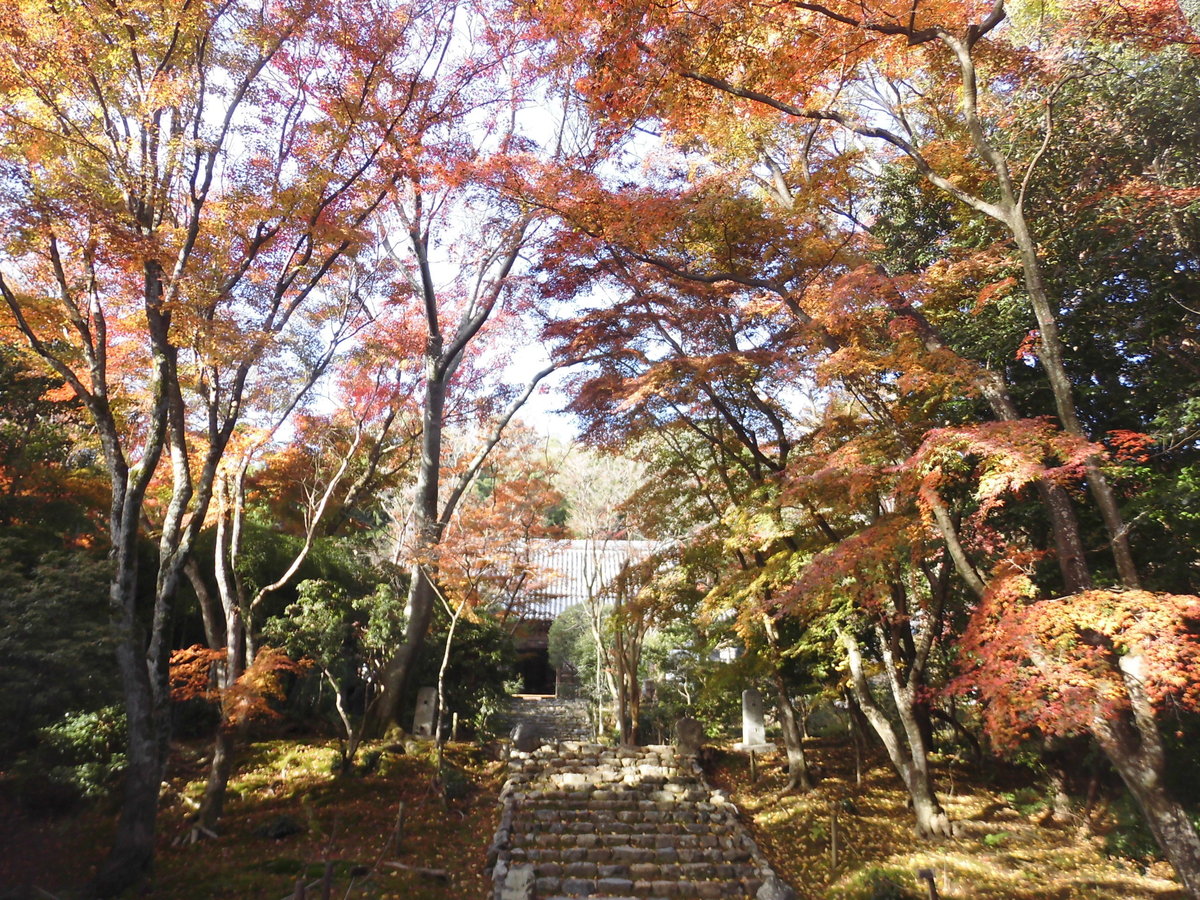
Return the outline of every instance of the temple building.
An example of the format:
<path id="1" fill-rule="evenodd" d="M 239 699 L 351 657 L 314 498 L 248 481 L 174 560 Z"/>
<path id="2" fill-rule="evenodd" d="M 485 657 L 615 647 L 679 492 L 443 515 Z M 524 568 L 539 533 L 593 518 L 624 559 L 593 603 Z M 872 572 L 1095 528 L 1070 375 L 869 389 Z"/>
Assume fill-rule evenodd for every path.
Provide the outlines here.
<path id="1" fill-rule="evenodd" d="M 557 692 L 561 673 L 556 672 L 549 663 L 548 638 L 551 623 L 568 608 L 580 604 L 603 603 L 605 595 L 619 574 L 627 567 L 648 558 L 661 545 L 652 541 L 611 538 L 599 540 L 529 540 L 525 546 L 525 562 L 530 573 L 529 587 L 518 595 L 516 612 L 521 621 L 514 634 L 518 656 L 518 670 L 523 692 L 533 694 L 553 694 Z"/>

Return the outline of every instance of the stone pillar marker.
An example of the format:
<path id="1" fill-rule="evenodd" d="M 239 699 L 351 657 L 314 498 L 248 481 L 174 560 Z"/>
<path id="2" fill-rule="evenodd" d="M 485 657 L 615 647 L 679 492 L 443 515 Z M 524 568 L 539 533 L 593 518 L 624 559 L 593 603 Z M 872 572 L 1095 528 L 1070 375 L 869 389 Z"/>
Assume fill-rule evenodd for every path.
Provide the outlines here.
<path id="1" fill-rule="evenodd" d="M 437 689 L 432 687 L 423 687 L 418 690 L 413 722 L 413 736 L 421 738 L 432 738 L 435 720 L 437 700 Z"/>
<path id="2" fill-rule="evenodd" d="M 774 745 L 767 742 L 765 731 L 763 704 L 760 692 L 752 687 L 743 691 L 742 699 L 743 723 L 743 738 L 741 742 L 735 745 L 735 749 L 743 751 L 762 752 L 774 749 Z"/>
<path id="3" fill-rule="evenodd" d="M 675 724 L 676 746 L 680 756 L 691 757 L 698 755 L 705 736 L 703 727 L 699 721 L 693 718 L 684 716 L 677 720 Z"/>

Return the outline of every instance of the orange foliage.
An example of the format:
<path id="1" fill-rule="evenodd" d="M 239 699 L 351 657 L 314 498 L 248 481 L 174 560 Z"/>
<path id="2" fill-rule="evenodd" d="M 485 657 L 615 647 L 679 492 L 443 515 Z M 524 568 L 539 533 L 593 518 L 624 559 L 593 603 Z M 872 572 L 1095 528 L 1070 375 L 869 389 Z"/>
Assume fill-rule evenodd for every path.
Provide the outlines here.
<path id="1" fill-rule="evenodd" d="M 1125 654 L 1144 657 L 1146 678 L 1142 685 L 1156 711 L 1200 711 L 1200 683 L 1194 676 L 1200 669 L 1200 597 L 1142 591 L 1091 590 L 1063 597 L 1036 600 L 1027 576 L 1015 565 L 1007 564 L 997 574 L 986 597 L 974 613 L 961 642 L 961 674 L 948 690 L 977 695 L 983 702 L 984 721 L 990 737 L 1001 747 L 1010 747 L 1035 734 L 1062 735 L 1086 733 L 1097 718 L 1118 715 L 1130 706 L 1129 692 L 1118 663 Z"/>
<path id="2" fill-rule="evenodd" d="M 311 664 L 307 661 L 295 661 L 278 649 L 263 647 L 247 670 L 229 687 L 223 690 L 216 687 L 217 673 L 213 668 L 223 665 L 226 654 L 225 650 L 214 650 L 198 645 L 173 651 L 170 660 L 170 687 L 172 701 L 179 702 L 197 699 L 220 704 L 224 724 L 228 727 L 252 720 L 276 718 L 279 714 L 270 704 L 285 697 L 285 676 L 302 674 Z"/>

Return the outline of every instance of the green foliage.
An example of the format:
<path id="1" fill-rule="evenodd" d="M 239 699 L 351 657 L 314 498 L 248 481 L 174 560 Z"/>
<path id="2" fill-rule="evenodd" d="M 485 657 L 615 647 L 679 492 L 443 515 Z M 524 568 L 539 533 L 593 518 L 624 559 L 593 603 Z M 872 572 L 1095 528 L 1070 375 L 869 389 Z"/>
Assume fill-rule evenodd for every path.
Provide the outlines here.
<path id="1" fill-rule="evenodd" d="M 1122 857 L 1148 863 L 1160 857 L 1158 845 L 1132 797 L 1124 792 L 1113 804 L 1110 811 L 1116 823 L 1104 836 L 1104 851 L 1106 855 Z"/>
<path id="2" fill-rule="evenodd" d="M 107 627 L 109 565 L 83 552 L 44 551 L 36 544 L 8 534 L 0 538 L 0 717 L 6 724 L 0 732 L 0 761 L 31 745 L 30 735 L 55 722 L 69 710 L 89 711 L 114 703 L 118 696 L 111 643 Z"/>
<path id="3" fill-rule="evenodd" d="M 548 653 L 550 666 L 557 670 L 569 665 L 577 674 L 582 687 L 587 688 L 595 683 L 596 643 L 589 620 L 589 612 L 585 604 L 576 604 L 563 611 L 551 624 L 548 637 Z"/>
<path id="4" fill-rule="evenodd" d="M 308 579 L 298 584 L 296 600 L 264 624 L 264 638 L 285 648 L 289 653 L 312 660 L 320 670 L 307 677 L 311 680 L 323 674 L 338 685 L 345 705 L 352 715 L 360 715 L 377 689 L 386 663 L 404 635 L 403 597 L 392 585 L 378 582 L 370 592 L 355 596 L 344 585 L 323 579 Z M 476 622 L 460 621 L 456 629 L 445 681 L 447 712 L 459 714 L 460 722 L 482 732 L 489 717 L 502 707 L 506 694 L 503 682 L 516 662 L 511 636 L 496 620 L 485 616 Z M 449 620 L 444 613 L 435 618 L 425 649 L 411 679 L 413 687 L 436 684 Z M 330 696 L 321 714 L 336 719 Z M 310 690 L 309 696 L 321 696 L 327 692 Z"/>
<path id="5" fill-rule="evenodd" d="M 1131 493 L 1127 516 L 1138 523 L 1141 533 L 1156 539 L 1143 541 L 1143 558 L 1149 581 L 1157 588 L 1194 593 L 1200 592 L 1200 562 L 1186 549 L 1200 547 L 1200 461 L 1193 461 L 1178 467 L 1164 465 L 1162 459 L 1141 464 L 1127 464 L 1115 469 L 1116 480 Z"/>
<path id="6" fill-rule="evenodd" d="M 372 592 L 355 597 L 341 584 L 325 580 L 309 579 L 298 583 L 296 600 L 287 606 L 281 615 L 268 619 L 262 631 L 266 641 L 282 647 L 291 655 L 312 660 L 319 669 L 310 678 L 326 677 L 335 683 L 352 712 L 361 712 L 367 695 L 374 691 L 392 649 L 403 637 L 403 602 L 389 583 L 376 584 Z M 324 714 L 334 716 L 333 709 L 325 709 Z"/>
<path id="7" fill-rule="evenodd" d="M 300 585 L 306 581 L 319 581 L 334 584 L 350 595 L 359 596 L 372 593 L 380 582 L 396 582 L 396 593 L 403 593 L 404 578 L 375 566 L 362 537 L 317 537 L 292 582 L 267 597 L 261 614 L 266 618 L 284 615 L 284 609 L 298 598 Z M 243 544 L 238 560 L 238 569 L 246 588 L 251 594 L 264 585 L 274 582 L 290 565 L 303 543 L 302 536 L 278 531 L 266 516 L 266 511 L 258 506 L 251 506 L 244 529 Z M 211 559 L 213 534 L 209 531 L 204 533 L 198 551 L 199 558 Z"/>
<path id="8" fill-rule="evenodd" d="M 713 659 L 722 636 L 720 631 L 697 629 L 694 620 L 680 618 L 670 621 L 650 635 L 643 650 L 643 659 L 658 684 L 658 702 L 653 711 L 655 719 L 652 723 L 666 739 L 670 739 L 674 723 L 680 716 L 689 716 L 701 722 L 708 734 L 715 736 L 725 734 L 739 715 L 745 665 L 743 659 L 731 664 Z"/>
<path id="9" fill-rule="evenodd" d="M 119 706 L 109 706 L 98 710 L 66 713 L 55 723 L 38 730 L 36 748 L 23 756 L 14 769 L 21 793 L 25 800 L 35 805 L 66 804 L 78 798 L 98 799 L 108 796 L 116 787 L 125 765 L 126 728 L 124 712 Z"/>
<path id="10" fill-rule="evenodd" d="M 926 182 L 913 165 L 905 162 L 896 162 L 883 167 L 875 183 L 874 211 L 875 221 L 870 232 L 878 243 L 874 255 L 893 275 L 919 271 L 941 258 L 960 238 L 955 232 L 957 227 L 956 214 L 962 215 L 951 199 Z"/>
<path id="11" fill-rule="evenodd" d="M 487 718 L 500 709 L 508 696 L 503 683 L 515 668 L 516 654 L 511 634 L 496 620 L 485 615 L 475 622 L 461 620 L 455 630 L 450 659 L 445 678 L 446 724 L 449 728 L 451 713 L 458 713 L 461 728 L 465 724 L 479 733 L 486 733 Z M 413 686 L 436 685 L 450 618 L 440 609 L 432 626 L 425 650 L 414 672 Z"/>
<path id="12" fill-rule="evenodd" d="M 1013 791 L 1001 794 L 1009 805 L 1023 816 L 1027 817 L 1044 809 L 1047 805 L 1047 799 L 1044 793 L 1033 787 L 1026 787 Z"/>

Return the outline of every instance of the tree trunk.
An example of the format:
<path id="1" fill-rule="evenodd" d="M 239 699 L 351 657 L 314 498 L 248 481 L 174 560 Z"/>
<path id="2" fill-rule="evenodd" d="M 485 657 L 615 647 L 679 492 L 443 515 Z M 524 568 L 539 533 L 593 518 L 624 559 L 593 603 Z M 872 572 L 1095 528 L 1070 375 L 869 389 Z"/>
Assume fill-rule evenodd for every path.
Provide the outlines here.
<path id="1" fill-rule="evenodd" d="M 412 579 L 406 605 L 405 640 L 396 650 L 385 669 L 377 706 L 367 733 L 379 736 L 394 724 L 399 725 L 403 707 L 402 701 L 408 690 L 411 673 L 415 666 L 432 622 L 434 593 L 422 567 L 413 566 Z"/>
<path id="2" fill-rule="evenodd" d="M 237 743 L 243 729 L 228 721 L 225 710 L 221 708 L 221 719 L 217 726 L 205 789 L 196 823 L 199 833 L 193 833 L 195 838 L 215 833 L 223 811 Z M 247 655 L 246 627 L 239 605 L 235 602 L 226 609 L 226 656 L 219 679 L 219 688 L 224 693 L 244 674 L 248 662 Z M 222 590 L 222 600 L 226 599 Z"/>
<path id="3" fill-rule="evenodd" d="M 225 640 L 220 607 L 204 579 L 198 563 L 193 557 L 189 557 L 184 568 L 184 572 L 196 596 L 201 613 L 205 634 L 206 645 L 214 649 L 223 646 Z"/>
<path id="4" fill-rule="evenodd" d="M 936 797 L 929 768 L 928 747 L 922 727 L 921 718 L 917 713 L 911 692 L 907 691 L 896 697 L 899 716 L 907 739 L 909 768 L 906 779 L 916 812 L 918 832 L 923 836 L 950 836 L 952 832 L 949 820 Z"/>
<path id="5" fill-rule="evenodd" d="M 445 694 L 445 677 L 451 657 L 452 644 L 459 619 L 466 606 L 465 600 L 459 604 L 453 612 L 446 637 L 442 659 L 439 667 L 437 679 L 437 704 L 435 732 L 435 742 L 438 749 L 438 769 L 440 774 L 442 763 L 442 751 L 444 743 L 443 733 L 445 729 L 445 713 L 446 709 Z"/>
<path id="6" fill-rule="evenodd" d="M 405 639 L 386 667 L 372 732 L 379 733 L 398 721 L 410 677 L 430 628 L 436 595 L 430 579 L 435 574 L 426 558 L 440 541 L 439 506 L 440 468 L 446 386 L 441 369 L 441 340 L 432 337 L 426 355 L 426 393 L 424 401 L 421 461 L 418 473 L 416 502 L 414 506 L 414 523 L 417 542 L 414 551 L 415 562 L 406 605 Z"/>
<path id="7" fill-rule="evenodd" d="M 91 887 L 95 896 L 102 898 L 114 897 L 140 881 L 148 874 L 153 859 L 159 794 L 164 772 L 164 761 L 160 752 L 159 719 L 140 641 L 122 640 L 118 655 L 122 675 L 128 735 L 127 764 L 124 775 L 123 801 L 113 844 Z"/>
<path id="8" fill-rule="evenodd" d="M 615 678 L 617 687 L 615 700 L 616 706 L 619 743 L 624 746 L 630 746 L 633 740 L 631 733 L 629 717 L 629 702 L 630 698 L 629 689 L 627 663 L 620 635 L 620 625 L 617 625 L 614 632 L 614 646 L 613 658 L 616 668 Z"/>
<path id="9" fill-rule="evenodd" d="M 782 674 L 776 669 L 773 676 L 773 683 L 776 689 L 784 741 L 788 763 L 788 782 L 784 790 L 789 791 L 801 790 L 806 791 L 811 790 L 812 785 L 803 746 L 803 736 L 800 717 L 787 690 Z"/>
<path id="10" fill-rule="evenodd" d="M 1173 866 L 1189 897 L 1200 898 L 1200 841 L 1185 809 L 1169 794 L 1164 783 L 1165 772 L 1139 742 L 1136 730 L 1128 721 L 1113 721 L 1093 729 L 1098 742 L 1119 773 L 1138 804 L 1149 827 L 1162 851 Z"/>
<path id="11" fill-rule="evenodd" d="M 127 722 L 127 765 L 124 775 L 123 802 L 111 851 L 102 864 L 88 892 L 102 898 L 115 896 L 141 880 L 149 871 L 153 859 L 159 794 L 165 766 L 162 729 L 166 722 L 166 691 L 156 689 L 153 672 L 147 662 L 145 637 L 137 618 L 137 535 L 136 518 L 116 497 L 114 505 L 114 571 L 110 589 L 110 600 L 115 614 L 118 639 L 116 654 L 121 677 Z"/>
<path id="12" fill-rule="evenodd" d="M 593 622 L 593 634 L 595 641 L 595 680 L 596 720 L 596 736 L 598 740 L 604 733 L 604 703 L 603 699 L 604 677 L 607 673 L 604 663 L 604 652 L 599 630 Z"/>
<path id="13" fill-rule="evenodd" d="M 627 672 L 627 700 L 626 704 L 628 721 L 628 745 L 633 746 L 639 746 L 641 742 L 640 716 L 641 687 L 636 667 L 631 672 Z"/>
<path id="14" fill-rule="evenodd" d="M 1013 198 L 1009 210 L 1009 225 L 1020 254 L 1025 277 L 1025 284 L 1039 327 L 1041 360 L 1053 393 L 1058 416 L 1064 430 L 1071 435 L 1087 440 L 1087 435 L 1078 416 L 1073 389 L 1062 358 L 1062 344 L 1050 298 L 1042 278 L 1036 243 L 1030 232 L 1021 205 Z M 1110 547 L 1121 582 L 1128 588 L 1139 588 L 1140 581 L 1128 538 L 1128 530 L 1115 494 L 1103 473 L 1099 456 L 1091 455 L 1084 460 L 1088 487 L 1100 513 L 1108 533 Z"/>
<path id="15" fill-rule="evenodd" d="M 618 687 L 618 714 L 620 743 L 627 746 L 637 746 L 640 742 L 640 695 L 639 666 L 643 633 L 643 621 L 630 621 L 621 614 L 622 608 L 619 602 L 613 613 L 614 643 L 613 656 L 617 671 L 616 676 Z"/>
<path id="16" fill-rule="evenodd" d="M 1139 654 L 1127 654 L 1119 662 L 1132 706 L 1126 713 L 1112 717 L 1100 713 L 1093 719 L 1092 732 L 1101 748 L 1112 762 L 1141 809 L 1144 817 L 1159 846 L 1174 868 L 1189 897 L 1200 898 L 1200 839 L 1186 811 L 1170 793 L 1165 783 L 1166 757 L 1152 708 L 1143 689 L 1145 661 Z"/>
<path id="17" fill-rule="evenodd" d="M 994 173 L 999 194 L 998 203 L 990 203 L 969 195 L 946 179 L 935 175 L 923 159 L 918 160 L 927 178 L 937 187 L 1007 226 L 1017 248 L 1024 276 L 1024 285 L 1037 321 L 1040 361 L 1050 386 L 1060 424 L 1066 433 L 1084 439 L 1088 437 L 1080 421 L 1073 387 L 1065 366 L 1056 309 L 1043 278 L 1037 242 L 1029 227 L 1024 208 L 1024 187 L 1014 184 L 1007 155 L 989 139 L 978 109 L 978 83 L 972 42 L 943 31 L 938 37 L 955 56 L 960 69 L 962 108 L 966 125 L 976 152 Z M 1084 460 L 1088 487 L 1104 522 L 1117 571 L 1125 588 L 1139 587 L 1139 577 L 1128 540 L 1128 530 L 1115 495 L 1102 472 L 1100 459 L 1093 455 Z"/>
<path id="18" fill-rule="evenodd" d="M 761 618 L 772 665 L 772 681 L 775 688 L 781 719 L 785 748 L 787 754 L 789 779 L 785 791 L 810 790 L 812 786 L 803 747 L 803 740 L 806 730 L 803 717 L 798 715 L 784 679 L 782 670 L 783 658 L 779 648 L 779 636 L 773 619 L 765 614 Z"/>
<path id="19" fill-rule="evenodd" d="M 228 784 L 233 768 L 234 753 L 238 741 L 232 725 L 222 722 L 217 730 L 209 766 L 209 772 L 196 824 L 197 828 L 211 836 L 215 834 L 217 825 L 223 813 Z"/>
<path id="20" fill-rule="evenodd" d="M 923 744 L 918 721 L 913 712 L 910 691 L 895 697 L 904 733 L 903 739 L 891 721 L 875 701 L 863 669 L 861 651 L 856 639 L 847 632 L 839 631 L 839 637 L 846 651 L 851 674 L 851 686 L 856 702 L 882 743 L 895 770 L 908 790 L 917 820 L 917 833 L 923 837 L 951 836 L 950 821 L 936 798 L 928 765 L 927 749 Z"/>

